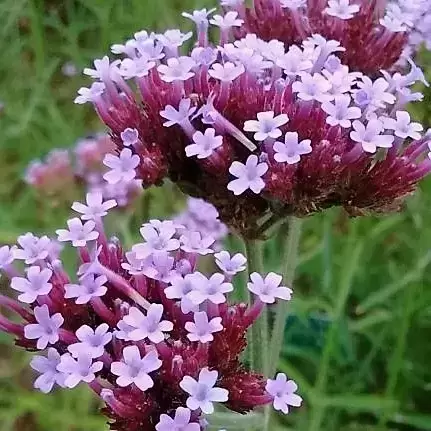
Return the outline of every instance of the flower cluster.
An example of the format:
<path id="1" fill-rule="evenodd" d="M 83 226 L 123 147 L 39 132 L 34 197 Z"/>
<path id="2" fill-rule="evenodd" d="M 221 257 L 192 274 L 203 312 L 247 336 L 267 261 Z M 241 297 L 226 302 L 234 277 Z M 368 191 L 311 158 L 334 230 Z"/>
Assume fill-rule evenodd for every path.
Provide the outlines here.
<path id="1" fill-rule="evenodd" d="M 225 13 L 226 18 L 235 14 L 245 24 L 235 30 L 235 37 L 240 38 L 245 37 L 247 33 L 252 33 L 267 41 L 275 39 L 283 42 L 287 46 L 300 43 L 313 34 L 319 34 L 328 39 L 338 40 L 346 50 L 339 53 L 341 60 L 353 70 L 360 71 L 369 75 L 377 75 L 381 69 L 388 69 L 396 64 L 405 63 L 407 57 L 414 55 L 423 43 L 431 45 L 431 8 L 428 0 L 393 0 L 389 1 L 371 0 L 254 0 L 252 7 L 245 7 L 245 0 L 220 0 Z"/>
<path id="2" fill-rule="evenodd" d="M 141 182 L 134 178 L 111 184 L 104 180 L 103 176 L 106 169 L 103 162 L 106 155 L 115 152 L 115 146 L 108 135 L 102 134 L 79 140 L 72 151 L 55 149 L 50 152 L 44 161 L 36 160 L 31 162 L 27 169 L 24 180 L 40 193 L 62 199 L 70 197 L 70 193 L 65 192 L 74 190 L 82 186 L 88 192 L 101 192 L 106 199 L 115 199 L 119 206 L 127 206 L 141 191 Z"/>
<path id="3" fill-rule="evenodd" d="M 277 40 L 263 41 L 254 34 L 244 34 L 244 38 L 231 43 L 235 31 L 248 31 L 240 14 L 232 10 L 221 16 L 205 9 L 182 14 L 193 21 L 197 28 L 197 44 L 187 56 L 182 47 L 193 35 L 170 29 L 163 34 L 140 32 L 123 45 L 114 45 L 111 51 L 124 57 L 111 62 L 107 56 L 94 62 L 95 69 L 84 69 L 85 73 L 96 80 L 91 87 L 80 89 L 76 103 L 91 102 L 109 129 L 119 152 L 108 161 L 111 172 L 108 179 L 113 182 L 134 177 L 140 179 L 145 187 L 159 184 L 167 176 L 189 194 L 203 198 L 216 206 L 222 220 L 245 236 L 255 237 L 273 220 L 292 214 L 300 217 L 336 205 L 342 205 L 351 215 L 398 209 L 404 198 L 414 190 L 417 182 L 431 171 L 431 162 L 427 157 L 429 137 L 421 134 L 422 125 L 412 122 L 405 109 L 406 103 L 422 99 L 422 94 L 412 90 L 412 85 L 419 81 L 426 83 L 423 73 L 413 62 L 405 73 L 383 71 L 381 76 L 373 79 L 344 65 L 336 54 L 357 55 L 355 50 L 316 34 L 303 40 L 302 46 L 288 46 Z M 220 41 L 216 47 L 208 42 L 209 25 L 219 27 Z M 223 6 L 230 8 L 240 3 L 227 1 Z M 363 3 L 358 13 L 365 13 L 368 7 Z"/>
<path id="4" fill-rule="evenodd" d="M 221 248 L 221 242 L 226 236 L 228 232 L 227 226 L 220 221 L 217 209 L 211 204 L 200 199 L 189 197 L 187 200 L 187 208 L 175 217 L 174 221 L 180 225 L 184 226 L 185 230 L 198 232 L 204 236 L 209 236 L 215 239 L 215 248 Z"/>
<path id="5" fill-rule="evenodd" d="M 46 355 L 35 355 L 30 366 L 40 374 L 34 387 L 48 394 L 56 385 L 71 389 L 84 381 L 105 401 L 104 413 L 111 419 L 111 428 L 120 431 L 157 430 L 203 430 L 206 426 L 205 416 L 214 412 L 216 403 L 223 403 L 227 408 L 243 414 L 255 408 L 272 403 L 275 409 L 287 413 L 290 406 L 300 406 L 301 398 L 294 393 L 298 387 L 281 373 L 272 381 L 250 370 L 240 362 L 240 355 L 246 347 L 246 332 L 259 316 L 264 306 L 279 300 L 290 300 L 292 290 L 281 285 L 281 277 L 274 273 L 265 274 L 251 273 L 248 288 L 254 297 L 253 304 L 228 304 L 227 296 L 233 289 L 232 278 L 246 268 L 246 258 L 240 254 L 232 256 L 225 250 L 215 254 L 211 247 L 215 239 L 199 232 L 188 231 L 175 222 L 152 220 L 141 227 L 142 242 L 125 251 L 117 238 L 107 239 L 102 220 L 109 210 L 117 204 L 114 200 L 102 201 L 100 194 L 86 204 L 75 202 L 72 208 L 81 215 L 68 221 L 67 228 L 58 230 L 58 242 L 70 242 L 76 250 L 80 264 L 75 275 L 68 275 L 50 239 L 27 234 L 18 239 L 18 246 L 0 248 L 0 271 L 10 278 L 10 287 L 19 293 L 18 301 L 0 294 L 0 306 L 19 315 L 24 323 L 15 323 L 0 314 L 0 329 L 14 335 L 18 344 L 30 350 L 46 350 Z M 199 255 L 214 254 L 219 272 L 210 275 L 201 273 L 197 267 Z M 18 261 L 26 263 L 23 270 Z"/>

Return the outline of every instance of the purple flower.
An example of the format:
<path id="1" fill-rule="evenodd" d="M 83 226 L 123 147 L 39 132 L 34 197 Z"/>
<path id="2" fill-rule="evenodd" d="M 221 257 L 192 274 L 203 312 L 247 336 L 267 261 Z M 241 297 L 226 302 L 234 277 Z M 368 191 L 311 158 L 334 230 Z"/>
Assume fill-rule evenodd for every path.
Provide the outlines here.
<path id="1" fill-rule="evenodd" d="M 257 120 L 249 120 L 245 122 L 244 126 L 244 130 L 250 132 L 255 132 L 254 139 L 258 141 L 263 141 L 269 138 L 276 139 L 282 135 L 280 128 L 288 123 L 289 119 L 287 115 L 283 114 L 274 117 L 274 111 L 269 111 L 267 112 L 261 112 L 257 114 Z"/>
<path id="2" fill-rule="evenodd" d="M 218 332 L 223 330 L 222 321 L 221 317 L 214 317 L 213 319 L 209 320 L 206 312 L 198 312 L 194 314 L 194 322 L 186 322 L 185 328 L 188 332 L 187 336 L 190 341 L 195 342 L 208 343 L 214 340 L 213 333 Z"/>
<path id="3" fill-rule="evenodd" d="M 193 115 L 196 110 L 196 107 L 191 107 L 191 100 L 188 98 L 180 100 L 178 111 L 172 105 L 167 105 L 163 111 L 160 111 L 160 115 L 167 120 L 163 125 L 166 127 L 170 127 L 176 124 L 180 125 L 189 120 L 189 118 Z"/>
<path id="4" fill-rule="evenodd" d="M 182 16 L 191 20 L 199 27 L 199 26 L 208 24 L 208 17 L 216 10 L 215 8 L 208 10 L 208 12 L 206 8 L 199 10 L 195 10 L 191 13 L 184 12 L 183 11 Z"/>
<path id="5" fill-rule="evenodd" d="M 15 258 L 17 249 L 16 246 L 11 247 L 7 246 L 3 246 L 1 247 L 0 248 L 0 270 L 3 269 L 7 269 L 13 262 Z"/>
<path id="6" fill-rule="evenodd" d="M 210 22 L 212 24 L 215 26 L 219 27 L 222 29 L 229 29 L 233 27 L 241 27 L 244 22 L 242 19 L 238 19 L 238 13 L 233 11 L 228 11 L 224 16 L 218 15 L 214 15 Z"/>
<path id="7" fill-rule="evenodd" d="M 167 65 L 159 65 L 157 69 L 160 74 L 163 81 L 170 83 L 177 81 L 186 81 L 194 76 L 194 74 L 191 70 L 196 64 L 192 58 L 185 56 L 183 56 L 178 58 L 174 57 L 167 59 Z"/>
<path id="8" fill-rule="evenodd" d="M 287 380 L 286 375 L 282 373 L 278 373 L 275 380 L 268 379 L 266 386 L 266 390 L 273 398 L 273 405 L 275 410 L 281 411 L 285 414 L 288 414 L 289 410 L 289 406 L 298 407 L 302 404 L 302 398 L 295 393 L 298 388 L 296 384 L 293 380 Z"/>
<path id="9" fill-rule="evenodd" d="M 51 282 L 53 287 L 48 296 L 38 298 L 42 306 L 35 305 L 22 311 L 14 301 L 3 301 L 5 306 L 17 312 L 28 322 L 21 325 L 10 322 L 6 316 L 1 316 L 2 330 L 14 333 L 19 344 L 31 349 L 37 347 L 41 349 L 54 345 L 55 349 L 49 350 L 47 358 L 34 358 L 32 365 L 41 373 L 34 386 L 48 393 L 56 384 L 72 388 L 85 381 L 105 402 L 105 413 L 118 430 L 149 423 L 158 428 L 170 426 L 189 431 L 198 430 L 205 425 L 203 413 L 212 411 L 214 402 L 225 402 L 231 394 L 227 408 L 244 413 L 271 402 L 273 398 L 265 392 L 265 380 L 258 372 L 249 371 L 240 363 L 240 356 L 244 349 L 247 330 L 258 318 L 263 306 L 258 300 L 255 304 L 226 305 L 226 295 L 233 290 L 229 274 L 216 273 L 206 276 L 196 270 L 199 264 L 196 253 L 213 245 L 204 243 L 208 235 L 199 235 L 188 250 L 157 251 L 141 261 L 131 252 L 126 252 L 118 238 L 97 238 L 91 247 L 75 250 L 78 260 L 74 273 L 68 274 L 61 260 L 55 259 L 29 268 L 26 280 L 33 282 L 31 274 L 39 275 L 46 273 L 44 284 Z M 163 231 L 169 240 L 177 238 L 183 232 L 188 233 L 187 228 L 175 221 L 150 220 L 144 227 L 160 235 Z M 245 267 L 245 256 L 219 253 L 219 265 L 233 275 Z M 212 206 L 196 200 L 190 211 L 199 213 L 194 216 L 207 222 L 217 220 L 219 214 Z M 176 410 L 187 404 L 194 412 Z M 68 283 L 78 275 L 80 281 L 76 285 Z M 100 218 L 97 225 L 101 232 L 105 229 Z M 68 298 L 77 298 L 75 305 Z M 216 366 L 218 371 L 208 371 Z"/>
<path id="10" fill-rule="evenodd" d="M 86 194 L 86 200 L 87 206 L 79 202 L 74 202 L 72 206 L 73 210 L 82 214 L 82 220 L 96 220 L 107 215 L 109 210 L 117 206 L 116 200 L 110 200 L 103 202 L 103 197 L 102 193 L 95 191 L 97 192 L 91 192 Z"/>
<path id="11" fill-rule="evenodd" d="M 405 21 L 403 17 L 399 13 L 397 16 L 392 14 L 388 12 L 384 17 L 379 20 L 379 23 L 390 31 L 394 33 L 403 33 L 407 31 L 410 23 Z"/>
<path id="12" fill-rule="evenodd" d="M 292 291 L 291 289 L 280 285 L 282 278 L 280 275 L 271 272 L 264 278 L 259 274 L 255 272 L 250 275 L 251 282 L 249 282 L 247 286 L 250 291 L 259 297 L 259 300 L 264 303 L 270 304 L 274 303 L 277 298 L 285 300 L 291 300 Z"/>
<path id="13" fill-rule="evenodd" d="M 113 362 L 111 365 L 111 372 L 117 376 L 116 383 L 121 387 L 126 387 L 134 384 L 143 392 L 154 386 L 154 383 L 152 379 L 148 374 L 156 370 L 157 370 L 161 367 L 162 363 L 158 358 L 157 352 L 154 349 L 149 352 L 142 358 L 138 346 L 128 346 L 123 349 L 123 362 Z"/>
<path id="14" fill-rule="evenodd" d="M 374 153 L 377 151 L 377 148 L 391 148 L 394 140 L 394 136 L 390 135 L 381 135 L 384 129 L 383 123 L 377 119 L 373 119 L 368 122 L 366 126 L 361 122 L 357 120 L 353 122 L 353 126 L 354 130 L 349 134 L 352 140 L 361 144 L 363 149 L 365 152 Z"/>
<path id="15" fill-rule="evenodd" d="M 137 259 L 144 259 L 154 253 L 167 252 L 177 250 L 180 246 L 180 240 L 173 238 L 176 234 L 176 229 L 174 226 L 170 225 L 161 226 L 157 228 L 150 224 L 144 224 L 140 231 L 141 235 L 147 241 L 144 243 L 134 245 L 132 249 Z"/>
<path id="16" fill-rule="evenodd" d="M 81 326 L 76 332 L 77 337 L 80 342 L 69 345 L 68 349 L 72 356 L 76 358 L 83 354 L 89 355 L 92 358 L 99 358 L 104 354 L 106 345 L 112 341 L 112 333 L 109 332 L 109 327 L 105 322 L 93 330 L 92 328 L 87 325 Z"/>
<path id="17" fill-rule="evenodd" d="M 215 253 L 216 262 L 217 266 L 227 275 L 233 276 L 240 272 L 244 271 L 246 268 L 247 259 L 242 253 L 238 253 L 231 257 L 228 251 L 222 251 L 216 254 Z"/>
<path id="18" fill-rule="evenodd" d="M 55 384 L 59 385 L 61 387 L 65 386 L 64 382 L 65 378 L 64 374 L 58 371 L 57 366 L 59 365 L 61 357 L 55 348 L 48 348 L 47 357 L 37 355 L 33 357 L 30 363 L 31 368 L 42 374 L 34 381 L 34 387 L 44 393 L 49 393 L 53 388 Z"/>
<path id="19" fill-rule="evenodd" d="M 350 0 L 328 0 L 328 7 L 324 10 L 326 14 L 343 20 L 347 20 L 353 18 L 356 13 L 360 11 L 360 5 L 356 4 L 350 4 Z"/>
<path id="20" fill-rule="evenodd" d="M 229 172 L 237 178 L 229 183 L 227 188 L 236 195 L 240 195 L 249 189 L 258 195 L 265 187 L 265 183 L 261 177 L 268 171 L 268 166 L 266 162 L 259 163 L 257 155 L 250 155 L 247 160 L 245 165 L 235 160 L 230 167 Z"/>
<path id="21" fill-rule="evenodd" d="M 181 249 L 188 253 L 196 253 L 201 255 L 205 255 L 214 253 L 214 251 L 211 247 L 215 241 L 212 237 L 203 235 L 199 232 L 187 232 L 180 237 Z"/>
<path id="22" fill-rule="evenodd" d="M 102 275 L 97 277 L 93 274 L 88 273 L 81 279 L 79 284 L 65 284 L 65 298 L 76 298 L 76 304 L 86 304 L 92 300 L 93 298 L 102 297 L 107 293 L 107 288 L 105 284 L 107 280 L 106 276 Z"/>
<path id="23" fill-rule="evenodd" d="M 88 221 L 83 224 L 79 218 L 74 218 L 67 221 L 67 223 L 69 230 L 64 229 L 60 229 L 56 231 L 58 237 L 58 241 L 62 242 L 71 241 L 74 247 L 83 247 L 90 241 L 96 240 L 99 236 L 99 232 L 95 231 L 95 222 L 91 220 Z"/>
<path id="24" fill-rule="evenodd" d="M 147 339 L 156 344 L 162 342 L 165 338 L 164 332 L 170 332 L 173 328 L 172 322 L 166 320 L 162 320 L 161 321 L 164 309 L 162 304 L 151 304 L 145 316 L 137 307 L 131 307 L 128 314 L 122 319 L 131 329 L 128 334 L 129 338 L 134 341 L 139 341 Z"/>
<path id="25" fill-rule="evenodd" d="M 129 148 L 124 148 L 118 157 L 112 154 L 106 154 L 103 163 L 108 167 L 112 169 L 103 175 L 103 177 L 109 184 L 115 184 L 124 181 L 129 182 L 136 178 L 136 173 L 135 168 L 139 165 L 140 161 L 140 157 L 132 152 Z"/>
<path id="26" fill-rule="evenodd" d="M 326 121 L 329 125 L 334 126 L 338 125 L 344 128 L 351 128 L 351 120 L 360 118 L 362 114 L 361 109 L 357 107 L 350 107 L 351 97 L 347 95 L 338 95 L 333 102 L 326 102 L 322 104 L 322 108 L 328 115 Z"/>
<path id="27" fill-rule="evenodd" d="M 205 130 L 205 134 L 199 131 L 195 132 L 193 136 L 193 143 L 185 147 L 185 150 L 187 157 L 197 156 L 198 159 L 202 159 L 207 158 L 213 154 L 214 150 L 222 146 L 223 144 L 223 136 L 216 136 L 215 133 L 216 133 L 215 129 L 210 128 Z"/>
<path id="28" fill-rule="evenodd" d="M 306 6 L 306 0 L 280 0 L 280 1 L 282 8 L 287 8 L 294 11 L 298 9 Z"/>
<path id="29" fill-rule="evenodd" d="M 180 276 L 173 277 L 170 281 L 170 286 L 166 287 L 164 291 L 165 294 L 168 299 L 180 299 L 181 310 L 185 315 L 191 311 L 197 311 L 198 307 L 191 300 L 189 294 L 198 288 L 200 282 L 201 284 L 203 280 L 200 276 L 200 273 L 194 273 L 190 274 L 186 274 L 184 277 Z"/>
<path id="30" fill-rule="evenodd" d="M 299 141 L 298 133 L 294 132 L 286 132 L 284 143 L 278 141 L 274 143 L 273 147 L 275 152 L 274 157 L 275 160 L 280 163 L 295 164 L 299 162 L 302 155 L 311 153 L 312 149 L 311 144 L 311 140 L 305 140 Z"/>
<path id="31" fill-rule="evenodd" d="M 132 341 L 130 337 L 129 336 L 130 332 L 135 329 L 124 322 L 124 320 L 120 320 L 117 325 L 117 328 L 114 332 L 116 338 L 119 339 L 126 341 Z"/>
<path id="32" fill-rule="evenodd" d="M 124 254 L 128 262 L 123 262 L 121 265 L 123 269 L 127 270 L 130 275 L 134 275 L 145 274 L 153 279 L 157 274 L 156 269 L 152 267 L 153 259 L 151 255 L 149 255 L 143 259 L 138 259 L 135 252 L 131 251 Z"/>
<path id="33" fill-rule="evenodd" d="M 93 103 L 99 99 L 105 91 L 105 84 L 101 82 L 95 82 L 89 87 L 91 88 L 81 87 L 78 91 L 79 96 L 75 97 L 74 103 L 79 104 L 84 104 L 89 102 Z"/>
<path id="34" fill-rule="evenodd" d="M 180 233 L 185 231 L 194 232 L 200 232 L 202 237 L 209 237 L 214 238 L 217 242 L 210 248 L 219 249 L 219 241 L 225 237 L 228 231 L 227 226 L 222 223 L 219 218 L 219 214 L 216 208 L 211 204 L 201 199 L 193 198 L 188 198 L 186 210 L 178 215 L 175 220 L 185 227 L 179 229 Z"/>
<path id="35" fill-rule="evenodd" d="M 47 236 L 37 237 L 31 233 L 27 233 L 27 234 L 19 236 L 17 241 L 20 247 L 14 250 L 14 257 L 20 260 L 24 260 L 26 264 L 31 265 L 38 261 L 42 261 L 48 258 L 50 254 L 50 251 L 52 246 L 51 241 Z"/>
<path id="36" fill-rule="evenodd" d="M 157 38 L 164 46 L 169 48 L 174 47 L 178 48 L 186 41 L 190 39 L 193 35 L 193 33 L 189 32 L 185 34 L 178 29 L 171 29 L 173 30 L 168 30 L 163 34 L 157 35 Z"/>
<path id="37" fill-rule="evenodd" d="M 217 273 L 213 274 L 209 279 L 200 273 L 195 273 L 195 283 L 196 289 L 189 293 L 190 298 L 194 304 L 199 305 L 206 301 L 210 301 L 214 304 L 221 304 L 226 302 L 225 294 L 233 291 L 233 285 L 225 280 L 224 274 Z"/>
<path id="38" fill-rule="evenodd" d="M 76 359 L 72 357 L 69 353 L 62 355 L 60 363 L 57 367 L 57 370 L 65 374 L 64 385 L 69 388 L 74 388 L 81 382 L 90 383 L 94 381 L 96 377 L 95 374 L 103 369 L 103 363 L 99 361 L 93 363 L 93 357 L 87 352 L 81 351 Z"/>
<path id="39" fill-rule="evenodd" d="M 139 133 L 137 129 L 133 128 L 127 128 L 120 134 L 123 144 L 126 146 L 133 146 L 139 142 Z"/>
<path id="40" fill-rule="evenodd" d="M 120 64 L 120 60 L 116 60 L 111 63 L 109 57 L 105 56 L 101 59 L 94 60 L 94 65 L 95 69 L 91 69 L 87 68 L 84 69 L 83 73 L 95 79 L 99 79 L 104 82 L 110 81 L 114 81 L 118 79 L 118 65 Z"/>
<path id="41" fill-rule="evenodd" d="M 178 275 L 175 268 L 175 258 L 171 256 L 168 252 L 162 252 L 157 252 L 152 255 L 152 266 L 145 270 L 144 272 L 146 276 L 165 283 L 169 283 L 172 278 Z"/>
<path id="42" fill-rule="evenodd" d="M 24 328 L 24 334 L 26 339 L 37 339 L 37 348 L 41 350 L 45 349 L 48 344 L 55 344 L 59 339 L 59 330 L 65 320 L 59 312 L 51 316 L 50 317 L 48 305 L 44 305 L 34 307 L 34 315 L 37 323 L 33 324 L 27 324 Z"/>
<path id="43" fill-rule="evenodd" d="M 191 411 L 188 409 L 183 407 L 179 407 L 175 412 L 174 420 L 169 415 L 163 414 L 160 417 L 160 422 L 156 426 L 156 431 L 199 431 L 202 429 L 198 423 L 191 423 Z"/>
<path id="44" fill-rule="evenodd" d="M 420 132 L 423 131 L 423 127 L 420 123 L 411 122 L 411 117 L 407 111 L 396 111 L 396 119 L 390 118 L 384 119 L 384 125 L 386 129 L 394 131 L 395 136 L 403 139 L 410 138 L 414 140 L 418 140 L 422 138 Z"/>
<path id="45" fill-rule="evenodd" d="M 186 401 L 187 407 L 193 410 L 201 409 L 204 414 L 212 414 L 214 410 L 213 402 L 227 402 L 229 393 L 226 389 L 215 387 L 218 377 L 218 371 L 211 371 L 207 368 L 203 368 L 200 372 L 197 380 L 189 376 L 185 376 L 180 383 L 181 388 L 190 395 Z"/>
<path id="46" fill-rule="evenodd" d="M 330 82 L 322 75 L 318 73 L 312 74 L 306 72 L 302 72 L 300 76 L 301 76 L 301 81 L 295 81 L 292 87 L 293 91 L 297 93 L 298 98 L 305 101 L 311 101 L 315 100 L 322 103 L 329 100 L 332 98 L 328 93 L 331 88 Z"/>
<path id="47" fill-rule="evenodd" d="M 357 91 L 355 95 L 357 103 L 364 106 L 370 106 L 375 109 L 380 108 L 384 108 L 386 104 L 394 104 L 397 98 L 387 90 L 389 90 L 389 83 L 383 78 L 379 78 L 373 82 L 370 78 L 364 75 L 360 78 L 362 79 L 357 84 L 360 90 Z M 366 101 L 366 103 L 360 103 L 360 99 L 364 98 Z"/>
<path id="48" fill-rule="evenodd" d="M 293 45 L 289 49 L 287 53 L 277 58 L 276 61 L 277 66 L 283 69 L 284 73 L 289 77 L 295 78 L 303 72 L 311 69 L 313 65 L 312 61 L 308 59 L 303 55 L 303 51 L 297 46 Z"/>
<path id="49" fill-rule="evenodd" d="M 26 277 L 16 277 L 12 278 L 11 283 L 12 290 L 13 289 L 23 293 L 18 296 L 19 300 L 25 303 L 30 304 L 36 301 L 36 299 L 40 296 L 48 295 L 51 291 L 53 286 L 49 281 L 51 278 L 53 273 L 49 268 L 42 269 L 38 266 L 32 266 L 26 270 Z"/>
<path id="50" fill-rule="evenodd" d="M 125 79 L 137 78 L 141 78 L 147 76 L 152 68 L 156 67 L 156 62 L 150 60 L 148 56 L 145 55 L 140 57 L 131 59 L 127 58 L 123 60 L 120 67 L 119 72 Z"/>
<path id="51" fill-rule="evenodd" d="M 241 64 L 235 64 L 231 62 L 227 62 L 223 64 L 217 63 L 213 64 L 211 68 L 208 73 L 212 78 L 217 79 L 223 82 L 232 82 L 240 76 L 245 72 L 245 67 Z"/>
<path id="52" fill-rule="evenodd" d="M 191 58 L 195 61 L 197 65 L 202 65 L 209 66 L 214 63 L 217 59 L 217 55 L 218 53 L 217 49 L 208 46 L 206 47 L 195 47 L 191 53 Z"/>

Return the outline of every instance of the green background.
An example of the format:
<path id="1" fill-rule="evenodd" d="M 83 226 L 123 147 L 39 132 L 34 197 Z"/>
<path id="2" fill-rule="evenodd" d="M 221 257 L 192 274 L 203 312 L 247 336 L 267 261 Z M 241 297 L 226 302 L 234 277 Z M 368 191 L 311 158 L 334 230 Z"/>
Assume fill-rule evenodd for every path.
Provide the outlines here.
<path id="1" fill-rule="evenodd" d="M 303 407 L 280 420 L 279 429 L 306 431 L 403 430 L 431 430 L 431 287 L 430 265 L 431 226 L 430 221 L 431 181 L 424 181 L 419 191 L 409 199 L 403 213 L 377 218 L 348 219 L 341 210 L 332 210 L 307 220 L 301 246 L 301 257 L 295 285 L 295 299 L 291 304 L 283 358 L 278 367 L 297 381 L 305 401 Z M 108 52 L 110 44 L 123 41 L 138 30 L 181 26 L 191 28 L 180 16 L 181 11 L 212 5 L 212 1 L 168 0 L 0 0 L 0 98 L 5 106 L 0 115 L 0 243 L 12 243 L 19 234 L 28 230 L 51 233 L 65 222 L 67 211 L 59 202 L 40 199 L 21 181 L 25 167 L 32 159 L 42 157 L 53 147 L 71 147 L 79 137 L 101 130 L 101 126 L 90 106 L 77 106 L 72 103 L 77 89 L 89 83 L 80 76 L 65 78 L 60 67 L 69 60 L 81 69 Z M 7 336 L 0 334 L 0 431 L 104 430 L 104 420 L 97 412 L 97 403 L 88 390 L 61 391 L 47 396 L 31 391 L 32 376 L 28 366 L 30 354 L 15 349 Z M 170 215 L 184 204 L 181 200 L 158 199 L 159 191 L 150 191 L 138 205 L 135 216 L 122 214 L 113 222 L 122 227 L 122 235 L 135 236 L 135 228 L 148 214 L 156 216 Z M 267 270 L 276 270 L 280 267 L 279 238 L 268 242 L 265 253 Z M 428 98 L 413 110 L 417 118 L 429 122 Z M 168 192 L 178 196 L 169 186 Z"/>

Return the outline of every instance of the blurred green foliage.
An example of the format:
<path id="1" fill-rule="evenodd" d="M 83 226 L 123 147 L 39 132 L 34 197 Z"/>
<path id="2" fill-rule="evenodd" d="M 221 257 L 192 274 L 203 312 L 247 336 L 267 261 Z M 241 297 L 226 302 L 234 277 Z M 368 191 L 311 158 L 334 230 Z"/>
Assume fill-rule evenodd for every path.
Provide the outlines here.
<path id="1" fill-rule="evenodd" d="M 305 399 L 303 408 L 280 420 L 274 430 L 335 431 L 431 430 L 431 335 L 431 226 L 430 222 L 431 184 L 428 180 L 417 193 L 411 197 L 402 213 L 380 218 L 348 219 L 340 210 L 332 210 L 307 220 L 301 246 L 301 258 L 295 284 L 295 299 L 292 303 L 280 369 L 296 380 Z M 65 221 L 68 211 L 54 203 L 40 199 L 21 182 L 23 171 L 29 161 L 42 156 L 55 147 L 70 147 L 80 136 L 100 130 L 100 124 L 90 107 L 78 107 L 72 103 L 76 90 L 85 82 L 81 76 L 65 78 L 60 67 L 69 60 L 80 69 L 106 53 L 112 43 L 121 41 L 142 28 L 158 29 L 179 24 L 179 11 L 212 5 L 212 1 L 169 0 L 1 0 L 0 5 L 0 98 L 5 105 L 0 117 L 0 243 L 11 243 L 19 233 L 27 230 L 51 232 Z M 53 429 L 80 431 L 104 430 L 104 420 L 97 412 L 97 402 L 87 390 L 63 391 L 47 396 L 31 391 L 32 377 L 28 365 L 30 355 L 14 348 L 10 339 L 0 333 L 0 431 L 49 431 Z M 115 216 L 111 223 L 122 228 L 120 233 L 128 241 L 133 239 L 135 228 L 147 217 L 168 215 L 182 206 L 173 187 L 167 186 L 162 200 L 158 191 L 149 191 L 133 212 Z M 282 263 L 279 251 L 283 238 L 275 237 L 265 247 L 266 270 L 277 270 Z M 431 117 L 428 98 L 414 109 L 415 115 L 428 124 Z M 238 249 L 239 243 L 231 238 L 230 245 Z"/>

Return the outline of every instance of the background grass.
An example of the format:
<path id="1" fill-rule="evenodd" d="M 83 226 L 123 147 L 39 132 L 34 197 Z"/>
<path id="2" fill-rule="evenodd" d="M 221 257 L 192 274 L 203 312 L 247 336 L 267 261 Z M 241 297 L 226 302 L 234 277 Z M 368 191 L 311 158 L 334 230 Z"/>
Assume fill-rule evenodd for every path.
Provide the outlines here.
<path id="1" fill-rule="evenodd" d="M 284 357 L 278 367 L 298 382 L 305 401 L 303 408 L 280 421 L 279 429 L 304 431 L 405 430 L 431 430 L 431 335 L 430 219 L 431 184 L 428 180 L 408 202 L 404 212 L 386 217 L 350 220 L 338 209 L 307 219 L 301 247 L 301 258 L 284 347 Z M 0 6 L 0 98 L 5 105 L 0 117 L 0 243 L 11 243 L 19 233 L 27 230 L 51 232 L 65 221 L 66 212 L 54 204 L 39 200 L 21 181 L 23 170 L 29 161 L 42 156 L 55 147 L 70 147 L 79 137 L 100 130 L 100 124 L 90 107 L 77 107 L 72 102 L 76 91 L 84 82 L 81 76 L 64 78 L 60 67 L 69 60 L 80 68 L 108 52 L 111 43 L 121 41 L 142 28 L 155 29 L 179 25 L 179 11 L 212 4 L 212 1 L 170 0 L 1 0 Z M 32 375 L 28 368 L 29 354 L 14 349 L 9 338 L 0 334 L 0 431 L 104 430 L 104 419 L 98 416 L 96 402 L 87 390 L 81 389 L 45 396 L 31 390 Z M 277 270 L 281 263 L 278 252 L 281 245 L 277 237 L 266 246 L 267 270 Z M 151 192 L 152 214 L 160 215 L 174 210 L 157 199 L 157 192 Z M 429 121 L 428 99 L 414 112 L 419 119 Z"/>

